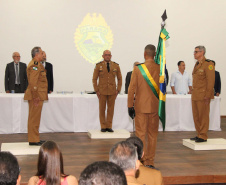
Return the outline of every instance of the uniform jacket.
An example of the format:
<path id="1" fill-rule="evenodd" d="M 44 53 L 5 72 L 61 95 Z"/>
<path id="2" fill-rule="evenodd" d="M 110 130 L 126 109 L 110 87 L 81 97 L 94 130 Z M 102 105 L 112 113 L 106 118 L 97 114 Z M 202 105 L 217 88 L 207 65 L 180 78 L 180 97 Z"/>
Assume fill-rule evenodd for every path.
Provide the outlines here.
<path id="1" fill-rule="evenodd" d="M 214 94 L 215 96 L 217 92 L 218 93 L 220 94 L 221 92 L 221 82 L 220 73 L 217 71 L 215 71 L 215 83 L 214 88 L 215 92 Z"/>
<path id="2" fill-rule="evenodd" d="M 205 96 L 207 98 L 213 99 L 214 97 L 214 92 L 215 74 L 215 70 L 214 63 L 211 61 L 209 61 L 204 58 L 201 62 L 196 62 L 196 63 L 194 67 L 192 75 L 193 77 L 193 83 L 192 96 L 192 100 L 196 101 L 197 100 L 204 100 Z"/>
<path id="3" fill-rule="evenodd" d="M 35 98 L 39 98 L 41 100 L 48 100 L 48 96 L 47 91 L 48 87 L 46 75 L 46 70 L 45 70 L 43 65 L 39 62 L 35 62 L 33 59 L 29 64 L 27 68 L 28 86 L 24 96 L 24 100 L 31 100 Z"/>
<path id="4" fill-rule="evenodd" d="M 139 169 L 137 173 L 137 179 L 138 181 L 144 183 L 142 184 L 151 185 L 163 185 L 164 183 L 163 184 L 163 179 L 160 171 L 146 167 L 141 163 Z"/>
<path id="5" fill-rule="evenodd" d="M 119 64 L 118 64 L 114 62 L 110 61 L 110 70 L 108 73 L 107 66 L 107 65 L 105 61 L 103 61 L 101 62 L 96 64 L 93 75 L 93 85 L 95 92 L 100 92 L 100 94 L 105 95 L 114 95 L 116 92 L 116 90 L 120 92 L 121 91 L 122 81 L 122 77 L 120 69 Z M 116 88 L 116 83 L 115 78 L 117 77 L 118 83 Z M 97 84 L 97 80 L 99 77 L 99 81 Z"/>
<path id="6" fill-rule="evenodd" d="M 15 74 L 14 61 L 12 62 L 7 64 L 5 71 L 5 91 L 8 91 L 15 90 Z M 27 86 L 27 75 L 26 71 L 27 67 L 25 63 L 19 62 L 19 71 L 20 85 L 21 91 L 24 92 L 26 90 Z"/>
<path id="7" fill-rule="evenodd" d="M 154 113 L 158 112 L 158 104 L 159 100 L 158 99 L 154 94 L 147 82 L 146 82 L 139 69 L 138 66 L 135 66 L 132 75 L 129 87 L 128 94 L 128 107 L 135 107 L 135 111 L 141 113 Z M 160 65 L 156 64 L 154 60 L 148 59 L 150 60 L 146 60 L 144 64 L 145 64 L 147 68 L 157 85 L 159 88 L 159 83 Z M 135 95 L 135 104 L 134 101 L 134 93 Z"/>
<path id="8" fill-rule="evenodd" d="M 125 94 L 128 94 L 128 90 L 131 78 L 132 72 L 133 71 L 131 71 L 127 73 L 125 81 Z"/>
<path id="9" fill-rule="evenodd" d="M 53 75 L 53 67 L 51 63 L 47 62 L 46 63 L 45 67 L 46 71 L 48 84 L 48 93 L 51 91 L 53 91 L 54 84 Z"/>

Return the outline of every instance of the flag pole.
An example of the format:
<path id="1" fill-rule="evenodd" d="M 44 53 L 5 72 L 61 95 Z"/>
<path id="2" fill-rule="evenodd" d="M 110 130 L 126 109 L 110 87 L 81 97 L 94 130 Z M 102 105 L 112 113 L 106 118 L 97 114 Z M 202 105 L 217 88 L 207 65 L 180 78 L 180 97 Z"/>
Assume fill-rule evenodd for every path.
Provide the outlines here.
<path id="1" fill-rule="evenodd" d="M 160 87 L 159 96 L 159 107 L 158 112 L 159 118 L 162 123 L 163 131 L 165 131 L 165 124 L 166 120 L 165 109 L 166 93 L 166 89 L 165 72 L 166 65 L 165 52 L 165 42 L 169 37 L 168 33 L 164 27 L 165 27 L 165 21 L 167 18 L 166 9 L 161 17 L 162 17 L 161 29 L 159 37 L 158 45 L 156 53 L 155 62 L 156 63 L 160 65 L 160 72 L 159 83 Z"/>

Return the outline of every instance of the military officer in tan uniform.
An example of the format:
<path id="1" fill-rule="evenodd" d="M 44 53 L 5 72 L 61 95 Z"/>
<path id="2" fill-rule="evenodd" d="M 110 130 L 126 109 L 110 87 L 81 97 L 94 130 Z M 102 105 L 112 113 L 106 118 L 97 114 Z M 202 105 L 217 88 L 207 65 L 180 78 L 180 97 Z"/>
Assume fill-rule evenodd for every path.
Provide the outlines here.
<path id="1" fill-rule="evenodd" d="M 101 127 L 101 132 L 113 132 L 112 127 L 112 123 L 114 111 L 115 100 L 117 96 L 121 89 L 122 83 L 122 78 L 120 69 L 119 64 L 116 63 L 110 60 L 112 56 L 110 50 L 105 50 L 102 56 L 104 60 L 103 61 L 96 64 L 93 75 L 93 80 L 92 78 L 94 89 L 99 99 L 99 116 Z M 105 114 L 106 104 L 107 102 L 107 118 L 105 118 Z M 115 78 L 117 78 L 118 82 L 117 87 L 116 85 Z M 97 85 L 97 80 L 99 77 L 99 81 Z"/>
<path id="2" fill-rule="evenodd" d="M 194 53 L 194 57 L 197 61 L 194 67 L 192 75 L 193 75 L 193 79 L 192 100 L 192 105 L 193 117 L 197 134 L 197 136 L 190 139 L 195 141 L 196 142 L 206 142 L 208 137 L 207 134 L 209 127 L 209 120 L 210 104 L 210 100 L 215 98 L 214 97 L 214 93 L 215 73 L 215 69 L 214 64 L 211 60 L 206 60 L 205 55 L 206 50 L 204 46 L 197 46 L 195 49 Z"/>
<path id="3" fill-rule="evenodd" d="M 45 68 L 43 66 L 40 62 L 43 60 L 43 52 L 41 48 L 39 47 L 34 47 L 31 52 L 32 56 L 32 59 L 27 68 L 28 86 L 24 96 L 24 100 L 28 100 L 29 106 L 28 128 L 28 137 L 29 145 L 35 145 L 39 146 L 46 141 L 41 141 L 39 135 L 39 128 L 43 103 L 44 100 L 48 100 L 48 95 L 47 93 L 48 87 Z"/>
<path id="4" fill-rule="evenodd" d="M 135 117 L 136 136 L 140 138 L 144 145 L 144 155 L 141 160 L 146 167 L 154 168 L 154 160 L 157 140 L 158 130 L 159 125 L 158 106 L 159 101 L 144 78 L 141 72 L 138 67 L 140 64 L 134 67 L 134 70 L 132 74 L 130 85 L 128 91 L 128 104 L 129 114 L 132 119 Z M 156 49 L 154 45 L 147 45 L 145 48 L 144 55 L 145 61 L 144 63 L 159 89 L 159 83 L 160 65 L 156 64 L 154 60 L 156 53 Z M 135 102 L 134 99 L 134 93 L 135 95 Z M 147 140 L 145 139 L 147 135 Z"/>

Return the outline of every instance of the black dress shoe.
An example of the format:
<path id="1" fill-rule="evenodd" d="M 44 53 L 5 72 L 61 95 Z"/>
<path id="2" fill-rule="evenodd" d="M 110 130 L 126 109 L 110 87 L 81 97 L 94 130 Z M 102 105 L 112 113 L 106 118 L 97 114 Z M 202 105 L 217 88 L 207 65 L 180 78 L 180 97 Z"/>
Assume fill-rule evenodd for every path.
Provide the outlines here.
<path id="1" fill-rule="evenodd" d="M 207 142 L 208 141 L 201 138 L 197 138 L 199 139 L 195 140 L 195 142 L 199 143 L 203 142 Z"/>
<path id="2" fill-rule="evenodd" d="M 101 132 L 106 132 L 108 130 L 106 129 L 101 129 Z"/>
<path id="3" fill-rule="evenodd" d="M 42 144 L 46 142 L 45 140 L 40 140 L 40 144 L 41 142 Z"/>
<path id="4" fill-rule="evenodd" d="M 109 132 L 113 132 L 115 131 L 111 128 L 106 128 L 106 131 Z"/>
<path id="5" fill-rule="evenodd" d="M 41 146 L 43 144 L 40 142 L 29 142 L 29 145 L 36 146 Z"/>
<path id="6" fill-rule="evenodd" d="M 197 135 L 196 137 L 192 138 L 189 139 L 193 141 L 194 141 L 198 139 Z"/>

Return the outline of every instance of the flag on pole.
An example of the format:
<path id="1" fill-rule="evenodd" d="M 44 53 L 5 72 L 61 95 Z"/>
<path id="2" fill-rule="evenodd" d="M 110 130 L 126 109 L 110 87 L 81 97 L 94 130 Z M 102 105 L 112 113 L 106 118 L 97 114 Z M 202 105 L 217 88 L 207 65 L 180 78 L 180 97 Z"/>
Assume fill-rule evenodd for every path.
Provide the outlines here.
<path id="1" fill-rule="evenodd" d="M 169 39 L 168 33 L 164 27 L 163 27 L 160 32 L 159 40 L 157 50 L 155 59 L 155 63 L 156 63 L 160 65 L 160 76 L 159 80 L 160 86 L 159 91 L 160 89 L 159 96 L 159 105 L 158 114 L 160 119 L 162 123 L 163 131 L 165 130 L 165 117 L 166 119 L 165 110 L 166 93 L 166 89 L 165 72 L 166 67 L 165 50 L 165 42 L 168 38 Z"/>

